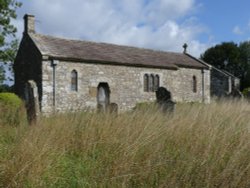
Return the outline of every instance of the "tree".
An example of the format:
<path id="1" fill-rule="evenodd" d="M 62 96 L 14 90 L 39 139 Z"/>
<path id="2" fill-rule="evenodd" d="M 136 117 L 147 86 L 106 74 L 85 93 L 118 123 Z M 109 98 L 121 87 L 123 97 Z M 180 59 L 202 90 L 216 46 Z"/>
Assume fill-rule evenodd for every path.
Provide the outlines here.
<path id="1" fill-rule="evenodd" d="M 17 49 L 17 40 L 15 34 L 17 30 L 11 23 L 11 19 L 16 19 L 17 15 L 16 14 L 16 9 L 21 6 L 21 3 L 16 0 L 0 0 L 0 62 L 7 63 L 13 62 Z M 4 72 L 3 66 L 0 66 L 0 74 L 3 74 Z M 5 76 L 0 76 L 0 83 L 4 81 Z"/>
<path id="2" fill-rule="evenodd" d="M 236 44 L 232 42 L 224 42 L 224 43 L 217 45 L 214 47 L 212 47 L 205 51 L 205 52 L 201 57 L 204 61 L 220 69 L 223 69 L 228 71 L 232 73 L 237 76 L 240 75 L 238 71 L 238 67 L 240 66 L 239 62 L 240 52 L 237 44 Z"/>
<path id="3" fill-rule="evenodd" d="M 242 67 L 242 78 L 241 76 L 242 81 L 241 84 L 243 89 L 244 88 L 250 87 L 250 41 L 246 41 L 239 44 L 240 58 L 241 63 Z"/>
<path id="4" fill-rule="evenodd" d="M 245 88 L 250 86 L 250 79 L 247 78 L 248 77 L 250 78 L 250 42 L 244 42 L 239 45 L 233 42 L 224 42 L 208 49 L 201 55 L 201 59 L 210 64 L 220 69 L 225 70 L 240 78 L 241 80 L 241 89 Z"/>

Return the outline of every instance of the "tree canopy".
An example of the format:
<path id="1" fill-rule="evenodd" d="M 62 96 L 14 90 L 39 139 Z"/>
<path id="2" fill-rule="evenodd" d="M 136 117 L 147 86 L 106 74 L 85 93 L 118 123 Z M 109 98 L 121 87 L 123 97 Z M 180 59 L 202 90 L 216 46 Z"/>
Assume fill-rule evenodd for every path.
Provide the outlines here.
<path id="1" fill-rule="evenodd" d="M 13 62 L 17 49 L 17 40 L 15 34 L 17 30 L 16 28 L 11 22 L 12 19 L 16 19 L 17 15 L 16 14 L 16 9 L 21 6 L 21 3 L 16 0 L 0 0 L 0 62 L 6 63 L 11 62 Z M 0 66 L 0 85 L 3 81 L 5 77 L 3 76 L 2 76 L 4 72 L 3 66 Z"/>
<path id="2" fill-rule="evenodd" d="M 208 49 L 201 55 L 201 59 L 210 64 L 220 69 L 225 70 L 240 78 L 241 80 L 241 89 L 245 88 L 250 86 L 250 41 L 246 41 L 239 44 L 239 45 L 233 42 L 224 42 Z"/>

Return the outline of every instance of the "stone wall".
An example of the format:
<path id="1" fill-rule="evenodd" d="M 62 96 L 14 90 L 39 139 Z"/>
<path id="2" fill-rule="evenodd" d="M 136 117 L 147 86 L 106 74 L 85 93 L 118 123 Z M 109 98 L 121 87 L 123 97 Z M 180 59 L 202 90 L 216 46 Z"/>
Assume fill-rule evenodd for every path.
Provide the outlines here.
<path id="1" fill-rule="evenodd" d="M 234 85 L 238 87 L 239 85 L 239 83 L 237 83 L 238 79 L 235 80 L 235 79 L 228 75 L 214 68 L 212 68 L 211 73 L 211 96 L 214 97 L 223 97 L 231 93 L 234 86 Z"/>
<path id="2" fill-rule="evenodd" d="M 29 80 L 33 80 L 37 84 L 39 97 L 39 102 L 41 102 L 42 94 L 42 66 L 41 61 L 42 63 L 42 57 L 40 53 L 28 35 L 24 35 L 24 36 L 20 44 L 19 50 L 15 59 L 14 64 L 14 72 L 15 86 L 14 84 L 15 92 L 16 94 L 23 99 L 25 99 L 25 93 L 24 93 L 26 85 L 27 84 Z"/>
<path id="3" fill-rule="evenodd" d="M 108 83 L 111 92 L 110 95 L 110 102 L 118 104 L 119 111 L 124 111 L 133 108 L 137 103 L 142 102 L 156 101 L 155 92 L 144 92 L 143 88 L 143 78 L 144 74 L 158 74 L 160 77 L 160 86 L 166 87 L 172 94 L 173 101 L 196 101 L 203 102 L 202 71 L 198 69 L 191 69 L 181 68 L 177 70 L 135 67 L 108 65 L 100 64 L 80 63 L 60 61 L 55 68 L 55 111 L 60 112 L 67 110 L 88 109 L 86 108 L 96 109 L 97 105 L 97 88 L 99 83 Z M 50 61 L 43 61 L 43 78 L 42 76 L 43 86 L 42 111 L 45 113 L 49 113 L 53 111 L 53 70 Z M 205 69 L 204 78 L 205 87 L 204 85 L 204 101 L 209 103 L 210 97 L 210 71 Z M 78 91 L 71 91 L 71 70 L 76 70 L 78 74 Z M 197 80 L 197 92 L 193 93 L 193 76 L 196 76 Z"/>

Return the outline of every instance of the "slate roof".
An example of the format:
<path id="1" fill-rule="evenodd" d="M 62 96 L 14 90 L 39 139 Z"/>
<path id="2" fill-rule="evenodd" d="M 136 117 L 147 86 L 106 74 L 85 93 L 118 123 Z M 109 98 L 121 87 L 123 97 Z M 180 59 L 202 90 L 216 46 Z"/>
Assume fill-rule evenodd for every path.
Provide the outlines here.
<path id="1" fill-rule="evenodd" d="M 194 58 L 201 63 L 208 67 L 209 67 L 210 70 L 212 70 L 212 69 L 217 71 L 227 76 L 233 77 L 237 79 L 240 79 L 231 73 L 225 70 L 224 70 L 217 68 L 216 67 L 211 65 L 207 63 L 201 59 L 198 59 L 189 55 L 190 54 L 186 54 L 192 58 Z"/>
<path id="2" fill-rule="evenodd" d="M 191 56 L 186 54 L 160 51 L 157 51 L 148 49 L 125 46 L 117 45 L 113 44 L 90 42 L 86 41 L 74 40 L 59 38 L 45 35 L 37 34 L 28 34 L 34 42 L 37 47 L 40 51 L 42 55 L 48 56 L 55 59 L 68 60 L 81 62 L 85 61 L 88 62 L 107 63 L 117 65 L 140 66 L 145 67 L 177 69 L 178 67 L 203 68 L 207 68 L 209 67 L 201 63 Z"/>

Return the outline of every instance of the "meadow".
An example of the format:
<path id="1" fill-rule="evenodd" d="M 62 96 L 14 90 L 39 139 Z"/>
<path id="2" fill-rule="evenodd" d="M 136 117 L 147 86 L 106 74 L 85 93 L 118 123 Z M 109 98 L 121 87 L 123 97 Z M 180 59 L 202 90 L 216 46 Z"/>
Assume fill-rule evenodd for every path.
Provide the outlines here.
<path id="1" fill-rule="evenodd" d="M 18 124 L 13 121 L 0 121 L 0 187 L 114 187 L 120 188 L 125 187 L 131 188 L 136 187 L 150 188 L 155 187 L 208 187 L 236 187 L 245 188 L 250 187 L 250 104 L 246 101 L 230 101 L 226 100 L 207 104 L 177 104 L 175 114 L 164 114 L 160 112 L 153 106 L 117 115 L 113 114 L 89 113 L 85 112 L 62 114 L 47 118 L 43 118 L 33 125 L 28 125 L 25 118 L 20 117 Z M 7 113 L 0 109 L 2 113 Z"/>

